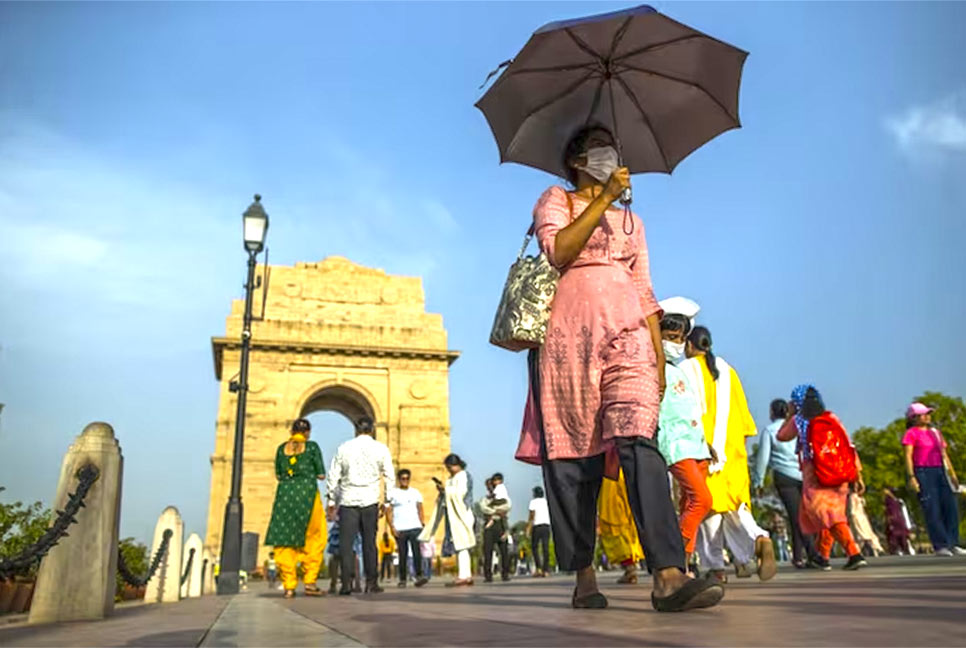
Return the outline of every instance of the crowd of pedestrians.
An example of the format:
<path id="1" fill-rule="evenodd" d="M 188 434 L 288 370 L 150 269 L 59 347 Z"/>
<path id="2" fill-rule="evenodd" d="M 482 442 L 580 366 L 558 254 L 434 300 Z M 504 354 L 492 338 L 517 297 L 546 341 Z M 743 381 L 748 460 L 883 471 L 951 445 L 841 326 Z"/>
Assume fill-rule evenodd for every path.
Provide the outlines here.
<path id="1" fill-rule="evenodd" d="M 681 296 L 658 302 L 651 281 L 643 222 L 627 208 L 614 205 L 629 187 L 629 172 L 620 166 L 613 133 L 591 125 L 575 135 L 562 154 L 571 188 L 552 186 L 540 198 L 533 212 L 534 232 L 544 255 L 561 271 L 543 345 L 528 352 L 529 387 L 516 459 L 542 467 L 543 485 L 534 487 L 526 524 L 530 556 L 509 523 L 513 504 L 501 473 L 484 480 L 486 492 L 476 501 L 466 462 L 454 453 L 443 458 L 445 481 L 432 477 L 438 494 L 430 515 L 408 469 L 395 472 L 389 448 L 375 439 L 372 419 L 359 419 L 355 438 L 340 445 L 327 474 L 318 446 L 309 439 L 309 422 L 299 418 L 276 454 L 277 496 L 267 536 L 286 596 L 295 595 L 297 562 L 302 564 L 306 595 L 320 595 L 316 583 L 328 535 L 332 591 L 379 593 L 394 573 L 401 587 L 427 584 L 437 537 L 442 536 L 441 557 L 455 557 L 456 576 L 448 585 L 461 588 L 475 584 L 471 553 L 482 543 L 481 566 L 485 582 L 511 580 L 514 564 L 532 564 L 532 576 L 543 577 L 554 569 L 575 575 L 571 606 L 598 610 L 609 605 L 597 582 L 598 548 L 607 564 L 623 568 L 619 583 L 636 584 L 640 567 L 651 573 L 652 604 L 657 611 L 682 611 L 713 606 L 723 600 L 729 562 L 738 577 L 773 578 L 790 540 L 792 565 L 828 570 L 835 543 L 845 552 L 845 570 L 859 569 L 883 549 L 865 513 L 863 468 L 848 434 L 815 385 L 803 383 L 770 404 L 771 422 L 759 435 L 737 371 L 717 353 L 709 327 L 697 324 L 699 305 Z M 960 489 L 942 433 L 931 424 L 931 408 L 915 402 L 908 407 L 904 457 L 911 491 L 917 492 L 936 555 L 960 555 L 956 493 Z M 909 512 L 891 489 L 885 489 L 888 550 L 911 553 Z M 788 520 L 773 515 L 770 532 L 754 517 L 752 493 L 762 494 L 768 470 Z M 748 438 L 758 435 L 758 451 L 749 467 Z M 321 507 L 317 483 L 327 482 L 326 508 Z"/>

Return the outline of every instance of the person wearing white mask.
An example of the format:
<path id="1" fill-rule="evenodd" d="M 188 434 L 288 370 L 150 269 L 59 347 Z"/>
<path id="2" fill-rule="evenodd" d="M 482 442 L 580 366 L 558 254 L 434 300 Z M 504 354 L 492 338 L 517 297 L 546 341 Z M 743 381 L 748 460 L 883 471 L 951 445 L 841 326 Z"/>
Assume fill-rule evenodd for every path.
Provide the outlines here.
<path id="1" fill-rule="evenodd" d="M 712 508 L 712 496 L 707 484 L 708 468 L 712 454 L 705 438 L 702 404 L 686 373 L 676 366 L 672 359 L 684 360 L 685 340 L 692 327 L 692 319 L 698 312 L 697 304 L 684 298 L 670 298 L 659 303 L 664 311 L 661 323 L 662 342 L 668 362 L 666 370 L 667 388 L 661 405 L 658 434 L 658 445 L 680 490 L 679 524 L 688 563 L 694 553 L 699 527 Z"/>
<path id="2" fill-rule="evenodd" d="M 684 548 L 670 494 L 665 462 L 658 450 L 655 436 L 665 383 L 665 361 L 660 332 L 661 311 L 652 288 L 643 222 L 627 209 L 613 206 L 630 185 L 628 168 L 619 168 L 615 141 L 610 131 L 593 125 L 575 134 L 562 154 L 573 190 L 555 186 L 543 193 L 534 210 L 534 230 L 542 251 L 561 273 L 549 320 L 545 342 L 529 359 L 531 386 L 517 459 L 542 465 L 558 564 L 562 571 L 576 572 L 576 583 L 571 602 L 574 608 L 605 608 L 608 602 L 597 586 L 594 566 L 596 506 L 605 472 L 614 478 L 624 471 L 628 501 L 653 579 L 652 606 L 659 611 L 680 611 L 716 605 L 725 593 L 718 582 L 690 579 L 687 575 Z"/>

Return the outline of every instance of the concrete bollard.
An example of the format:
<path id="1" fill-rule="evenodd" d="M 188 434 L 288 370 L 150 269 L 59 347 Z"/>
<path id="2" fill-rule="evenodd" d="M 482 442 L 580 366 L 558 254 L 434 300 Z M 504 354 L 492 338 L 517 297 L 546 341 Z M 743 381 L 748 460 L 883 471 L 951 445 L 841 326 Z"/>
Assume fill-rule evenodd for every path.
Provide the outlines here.
<path id="1" fill-rule="evenodd" d="M 43 559 L 39 570 L 29 616 L 29 623 L 37 623 L 100 619 L 113 612 L 117 563 L 123 457 L 112 428 L 108 423 L 95 422 L 88 425 L 69 448 L 64 458 L 53 508 L 62 511 L 70 494 L 77 490 L 77 471 L 88 464 L 93 464 L 101 473 L 87 494 L 84 507 L 76 515 L 77 523 L 69 526 L 68 533 Z"/>
<path id="2" fill-rule="evenodd" d="M 210 551 L 206 548 L 202 552 L 203 560 L 203 565 L 202 584 L 203 582 L 202 594 L 215 594 L 215 579 L 214 575 L 215 561 Z"/>
<path id="3" fill-rule="evenodd" d="M 192 598 L 201 596 L 202 591 L 203 549 L 203 543 L 198 534 L 192 532 L 184 546 L 182 576 L 187 569 L 187 578 L 181 586 L 181 598 Z"/>
<path id="4" fill-rule="evenodd" d="M 150 555 L 154 556 L 162 542 L 164 531 L 168 529 L 172 531 L 167 550 L 163 556 L 157 571 L 147 584 L 144 599 L 145 603 L 164 602 L 176 602 L 180 600 L 180 584 L 184 535 L 183 521 L 177 509 L 170 505 L 162 513 L 157 522 Z"/>

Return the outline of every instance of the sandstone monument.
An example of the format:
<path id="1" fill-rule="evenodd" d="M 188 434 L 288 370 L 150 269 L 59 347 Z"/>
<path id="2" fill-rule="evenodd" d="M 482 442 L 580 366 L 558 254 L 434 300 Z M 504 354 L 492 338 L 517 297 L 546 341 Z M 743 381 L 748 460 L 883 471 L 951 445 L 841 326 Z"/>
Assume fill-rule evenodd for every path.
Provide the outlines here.
<path id="1" fill-rule="evenodd" d="M 376 437 L 389 446 L 395 463 L 413 470 L 413 486 L 422 491 L 429 515 L 436 495 L 431 476 L 443 477 L 441 462 L 450 449 L 448 370 L 459 354 L 449 349 L 441 315 L 426 312 L 421 278 L 390 276 L 383 271 L 360 266 L 340 257 L 331 257 L 319 262 L 257 268 L 263 286 L 255 293 L 241 496 L 244 508 L 243 530 L 258 533 L 261 542 L 267 530 L 275 488 L 274 463 L 275 448 L 288 437 L 292 420 L 322 410 L 338 411 L 353 421 L 366 414 L 376 422 Z M 220 385 L 220 401 L 216 424 L 207 530 L 205 548 L 218 560 L 225 507 L 230 488 L 236 396 L 228 387 L 238 372 L 244 302 L 234 299 L 223 337 L 213 338 L 214 370 Z M 259 546 L 258 565 L 267 558 L 267 548 Z"/>

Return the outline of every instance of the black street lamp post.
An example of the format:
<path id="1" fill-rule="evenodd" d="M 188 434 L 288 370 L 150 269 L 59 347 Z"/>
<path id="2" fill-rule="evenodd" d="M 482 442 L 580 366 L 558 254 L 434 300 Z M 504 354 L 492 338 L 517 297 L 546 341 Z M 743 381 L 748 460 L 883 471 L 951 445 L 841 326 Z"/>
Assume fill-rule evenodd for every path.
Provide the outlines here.
<path id="1" fill-rule="evenodd" d="M 217 594 L 235 594 L 239 593 L 243 510 L 241 499 L 242 466 L 250 342 L 251 337 L 252 303 L 257 254 L 263 249 L 268 225 L 268 216 L 260 202 L 262 196 L 255 194 L 253 202 L 243 214 L 244 245 L 248 253 L 245 305 L 241 343 L 239 379 L 237 386 L 230 385 L 238 394 L 232 466 L 231 492 L 226 507 L 222 538 L 222 549 L 217 587 Z"/>

